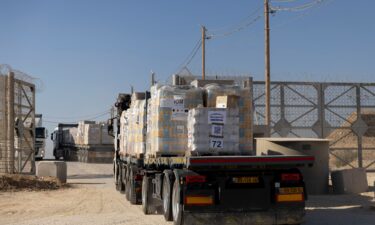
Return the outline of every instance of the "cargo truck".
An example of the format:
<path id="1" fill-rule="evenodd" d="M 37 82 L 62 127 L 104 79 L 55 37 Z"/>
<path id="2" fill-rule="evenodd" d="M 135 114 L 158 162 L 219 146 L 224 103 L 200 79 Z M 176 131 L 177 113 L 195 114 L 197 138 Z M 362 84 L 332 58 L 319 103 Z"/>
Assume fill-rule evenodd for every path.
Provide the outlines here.
<path id="1" fill-rule="evenodd" d="M 73 143 L 64 141 L 65 140 L 67 140 L 67 136 L 71 135 L 70 134 L 70 133 L 66 131 L 72 128 L 77 128 L 78 124 L 59 123 L 57 127 L 55 129 L 51 134 L 51 139 L 53 142 L 53 155 L 57 161 L 61 158 L 65 159 L 63 160 L 68 160 L 70 155 L 72 151 L 75 151 L 75 147 Z"/>
<path id="2" fill-rule="evenodd" d="M 117 190 L 121 191 L 132 204 L 142 204 L 142 209 L 145 214 L 151 214 L 156 213 L 163 214 L 166 221 L 173 221 L 174 225 L 189 224 L 299 224 L 303 222 L 305 211 L 305 201 L 307 197 L 304 179 L 298 167 L 311 167 L 314 162 L 314 157 L 307 155 L 256 155 L 255 151 L 235 152 L 225 152 L 226 144 L 221 142 L 220 138 L 213 139 L 215 143 L 211 145 L 211 136 L 207 142 L 207 151 L 178 153 L 172 155 L 173 149 L 169 147 L 180 140 L 175 140 L 168 145 L 157 145 L 156 154 L 150 154 L 152 142 L 149 128 L 162 123 L 161 119 L 176 112 L 166 122 L 167 129 L 162 132 L 157 132 L 159 136 L 169 132 L 184 132 L 181 123 L 174 128 L 172 118 L 176 119 L 182 114 L 192 110 L 185 108 L 188 102 L 179 97 L 173 97 L 171 102 L 160 100 L 161 104 L 168 105 L 167 111 L 159 111 L 161 117 L 156 118 L 151 113 L 153 93 L 147 92 L 140 97 L 145 101 L 144 110 L 131 110 L 138 98 L 139 92 L 132 95 L 120 94 L 115 105 L 116 113 L 111 120 L 112 128 L 111 132 L 115 138 L 114 177 Z M 142 146 L 143 152 L 123 151 L 121 146 L 125 145 L 126 149 L 133 148 L 136 143 L 131 143 L 128 136 L 134 134 L 129 121 L 134 115 L 136 119 L 136 124 L 141 125 L 143 116 L 146 132 L 140 132 L 143 136 Z M 200 84 L 220 83 L 220 81 L 196 81 L 196 85 L 200 88 Z M 182 101 L 186 105 L 182 108 L 170 106 L 174 104 L 180 105 Z M 247 80 L 248 82 L 244 84 L 245 88 L 251 88 L 251 80 Z M 179 78 L 173 87 L 181 84 L 183 80 Z M 159 148 L 168 148 L 166 152 L 158 152 Z M 135 137 L 130 139 L 138 142 L 139 136 Z M 192 141 L 190 133 L 187 142 Z M 169 89 L 160 85 L 160 89 Z M 221 151 L 212 151 L 212 147 Z M 252 101 L 250 97 L 244 100 Z M 179 148 L 179 143 L 173 147 Z M 205 104 L 209 105 L 207 98 Z"/>
<path id="3" fill-rule="evenodd" d="M 112 163 L 113 159 L 113 150 L 114 152 L 113 140 L 107 133 L 107 125 L 102 123 L 97 123 L 94 121 L 81 121 L 78 123 L 68 124 L 60 123 L 51 135 L 51 139 L 53 142 L 53 154 L 56 160 L 62 158 L 68 161 L 76 161 L 90 163 Z"/>
<path id="4" fill-rule="evenodd" d="M 48 137 L 48 133 L 47 129 L 43 126 L 42 119 L 42 114 L 35 114 L 35 121 L 36 125 L 35 130 L 35 160 L 41 160 L 44 158 L 45 154 L 46 138 Z"/>

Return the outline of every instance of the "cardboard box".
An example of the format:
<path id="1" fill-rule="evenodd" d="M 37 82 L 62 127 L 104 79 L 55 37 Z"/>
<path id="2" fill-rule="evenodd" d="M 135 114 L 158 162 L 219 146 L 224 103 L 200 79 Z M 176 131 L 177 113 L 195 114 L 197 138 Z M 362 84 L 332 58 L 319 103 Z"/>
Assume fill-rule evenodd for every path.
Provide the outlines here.
<path id="1" fill-rule="evenodd" d="M 216 108 L 238 108 L 239 97 L 235 95 L 227 95 L 225 96 L 217 96 L 216 99 Z"/>

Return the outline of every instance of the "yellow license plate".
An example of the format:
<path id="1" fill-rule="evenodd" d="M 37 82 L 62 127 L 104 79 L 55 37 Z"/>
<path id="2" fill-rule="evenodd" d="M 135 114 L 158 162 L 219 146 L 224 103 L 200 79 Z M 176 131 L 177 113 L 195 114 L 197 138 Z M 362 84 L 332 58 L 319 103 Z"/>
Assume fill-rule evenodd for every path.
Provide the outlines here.
<path id="1" fill-rule="evenodd" d="M 255 183 L 259 183 L 259 177 L 234 177 L 233 179 L 233 183 L 240 183 L 242 184 L 247 183 L 251 183 L 251 184 Z"/>
<path id="2" fill-rule="evenodd" d="M 284 188 L 279 188 L 279 193 L 282 194 L 297 194 L 302 193 L 304 192 L 303 187 L 282 187 Z"/>
<path id="3" fill-rule="evenodd" d="M 276 199 L 278 203 L 279 202 L 299 202 L 304 201 L 304 197 L 303 194 L 299 193 L 301 194 L 278 194 Z"/>

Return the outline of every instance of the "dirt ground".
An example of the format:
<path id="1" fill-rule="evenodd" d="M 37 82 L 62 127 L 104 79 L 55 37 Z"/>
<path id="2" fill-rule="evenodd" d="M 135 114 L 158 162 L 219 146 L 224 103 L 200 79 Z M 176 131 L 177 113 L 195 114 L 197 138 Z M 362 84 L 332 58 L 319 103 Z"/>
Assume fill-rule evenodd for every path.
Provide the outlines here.
<path id="1" fill-rule="evenodd" d="M 71 187 L 57 190 L 41 191 L 32 191 L 0 192 L 0 224 L 38 225 L 49 224 L 57 225 L 68 224 L 98 225 L 101 224 L 118 225 L 122 224 L 137 225 L 144 225 L 173 224 L 165 222 L 163 215 L 144 215 L 141 210 L 140 206 L 130 205 L 125 199 L 124 195 L 117 192 L 114 187 L 112 175 L 112 166 L 108 164 L 86 164 L 74 162 L 68 162 L 68 182 Z M 311 196 L 307 204 L 307 212 L 305 225 L 322 225 L 326 224 L 349 225 L 355 224 L 366 225 L 371 225 L 375 224 L 375 210 L 372 209 L 373 201 L 373 193 L 369 192 L 362 195 L 341 195 Z"/>

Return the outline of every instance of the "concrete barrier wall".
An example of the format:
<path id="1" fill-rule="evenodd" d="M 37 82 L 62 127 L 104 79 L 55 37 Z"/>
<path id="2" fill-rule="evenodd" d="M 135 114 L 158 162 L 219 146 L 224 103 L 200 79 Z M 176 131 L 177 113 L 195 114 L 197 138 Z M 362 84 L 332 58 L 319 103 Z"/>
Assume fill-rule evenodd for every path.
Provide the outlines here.
<path id="1" fill-rule="evenodd" d="M 366 170 L 363 168 L 357 168 L 355 169 L 348 169 L 335 171 L 331 172 L 331 176 L 334 194 L 357 194 L 368 191 L 368 186 Z"/>
<path id="2" fill-rule="evenodd" d="M 62 183 L 66 183 L 67 177 L 67 167 L 66 162 L 62 161 L 41 161 L 37 163 L 36 170 L 36 176 L 41 177 L 49 176 L 58 178 Z"/>

